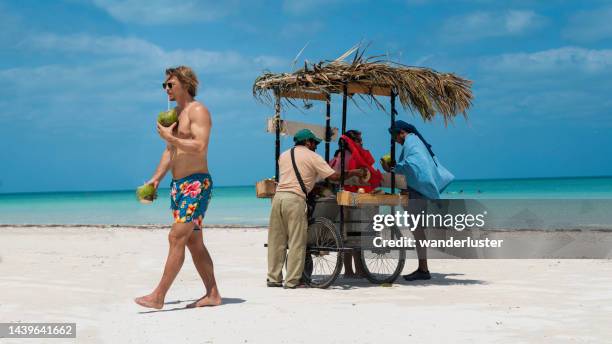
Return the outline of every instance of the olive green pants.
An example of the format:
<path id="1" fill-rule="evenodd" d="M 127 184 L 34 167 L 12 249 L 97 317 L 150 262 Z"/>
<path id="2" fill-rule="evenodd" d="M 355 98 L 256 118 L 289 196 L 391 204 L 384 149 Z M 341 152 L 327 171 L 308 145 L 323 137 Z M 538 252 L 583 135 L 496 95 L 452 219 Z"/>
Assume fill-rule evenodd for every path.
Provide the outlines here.
<path id="1" fill-rule="evenodd" d="M 305 259 L 305 252 L 307 237 L 307 228 L 308 224 L 305 199 L 291 192 L 277 192 L 273 198 L 270 217 L 270 227 L 268 233 L 268 282 L 277 283 L 282 282 L 282 269 L 285 262 L 285 256 L 287 259 L 287 275 L 285 281 L 286 287 L 293 287 L 299 284 L 303 272 Z"/>

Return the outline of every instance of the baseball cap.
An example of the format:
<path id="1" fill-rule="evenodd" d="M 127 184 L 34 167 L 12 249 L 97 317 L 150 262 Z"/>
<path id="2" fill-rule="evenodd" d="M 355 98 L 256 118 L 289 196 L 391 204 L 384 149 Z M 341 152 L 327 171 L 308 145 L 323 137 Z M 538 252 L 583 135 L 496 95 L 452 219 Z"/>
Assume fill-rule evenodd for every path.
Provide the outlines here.
<path id="1" fill-rule="evenodd" d="M 317 142 L 319 144 L 322 140 L 317 137 L 316 136 L 311 130 L 307 129 L 302 129 L 295 134 L 293 139 L 295 143 L 301 142 L 304 141 L 311 139 Z"/>

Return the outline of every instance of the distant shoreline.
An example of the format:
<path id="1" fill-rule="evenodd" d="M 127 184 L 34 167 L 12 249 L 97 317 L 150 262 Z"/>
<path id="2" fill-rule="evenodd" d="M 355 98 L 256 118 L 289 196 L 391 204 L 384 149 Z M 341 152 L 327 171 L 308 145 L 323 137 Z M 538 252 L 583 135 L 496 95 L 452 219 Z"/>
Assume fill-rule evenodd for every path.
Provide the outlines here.
<path id="1" fill-rule="evenodd" d="M 455 181 L 445 190 L 442 198 L 448 200 L 464 200 L 477 209 L 485 207 L 496 213 L 490 227 L 507 228 L 588 228 L 595 227 L 612 228 L 612 218 L 609 210 L 612 204 L 612 177 L 606 178 L 544 179 L 527 179 L 523 181 Z M 40 225 L 44 226 L 63 225 L 82 227 L 90 224 L 96 226 L 145 226 L 141 228 L 169 228 L 172 218 L 169 208 L 168 189 L 160 189 L 158 201 L 146 206 L 137 202 L 134 191 L 114 191 L 0 194 L 0 224 Z M 216 187 L 211 205 L 206 214 L 207 227 L 232 228 L 259 227 L 268 226 L 271 200 L 255 198 L 255 186 Z"/>
<path id="2" fill-rule="evenodd" d="M 470 182 L 505 181 L 515 181 L 538 180 L 570 179 L 601 179 L 612 178 L 612 174 L 607 176 L 570 176 L 548 177 L 528 177 L 506 178 L 489 178 L 457 179 L 453 183 Z M 131 192 L 135 190 L 136 185 L 133 189 L 96 190 L 82 190 L 60 191 L 45 191 L 35 192 L 31 191 L 23 192 L 0 192 L 0 196 L 27 195 L 56 194 L 96 193 L 120 193 Z M 252 184 L 240 185 L 218 185 L 214 188 L 255 188 L 255 180 Z M 160 186 L 159 189 L 164 190 L 169 189 L 169 187 Z"/>

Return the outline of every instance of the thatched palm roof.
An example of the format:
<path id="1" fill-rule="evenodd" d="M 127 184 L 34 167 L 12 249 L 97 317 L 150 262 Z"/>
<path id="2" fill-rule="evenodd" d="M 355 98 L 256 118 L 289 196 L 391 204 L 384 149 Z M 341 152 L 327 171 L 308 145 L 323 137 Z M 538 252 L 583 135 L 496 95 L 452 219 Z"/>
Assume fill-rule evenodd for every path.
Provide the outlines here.
<path id="1" fill-rule="evenodd" d="M 441 114 L 446 122 L 459 114 L 466 116 L 473 98 L 471 87 L 472 82 L 451 73 L 441 73 L 428 68 L 406 66 L 398 63 L 380 59 L 376 57 L 364 58 L 363 53 L 353 48 L 334 61 L 323 61 L 316 64 L 305 63 L 304 67 L 292 73 L 265 73 L 257 78 L 253 86 L 253 95 L 261 101 L 270 102 L 274 100 L 274 92 L 278 92 L 282 97 L 288 99 L 292 105 L 291 99 L 308 99 L 325 100 L 332 93 L 341 93 L 346 85 L 349 95 L 358 94 L 371 100 L 378 106 L 385 109 L 375 96 L 396 94 L 404 109 L 418 112 L 426 122 L 433 119 L 436 113 Z M 352 53 L 356 53 L 350 64 L 344 60 Z"/>

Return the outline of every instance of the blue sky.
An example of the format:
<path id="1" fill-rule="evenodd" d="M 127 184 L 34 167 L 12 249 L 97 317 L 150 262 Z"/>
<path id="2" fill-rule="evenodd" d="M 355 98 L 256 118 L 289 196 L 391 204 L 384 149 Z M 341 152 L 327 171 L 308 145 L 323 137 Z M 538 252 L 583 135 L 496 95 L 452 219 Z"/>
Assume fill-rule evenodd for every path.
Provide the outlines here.
<path id="1" fill-rule="evenodd" d="M 357 42 L 369 43 L 369 54 L 384 54 L 402 63 L 455 72 L 474 81 L 475 100 L 467 121 L 460 117 L 446 128 L 440 120 L 424 124 L 420 118 L 400 110 L 400 118 L 416 123 L 443 163 L 460 179 L 612 175 L 612 94 L 612 5 L 607 1 L 544 1 L 434 0 L 360 1 L 326 0 L 243 1 L 89 0 L 39 1 L 0 1 L 0 79 L 4 82 L 0 95 L 0 132 L 2 139 L 0 179 L 0 192 L 131 189 L 149 178 L 164 147 L 155 130 L 156 114 L 167 107 L 161 84 L 165 67 L 183 64 L 193 66 L 203 83 L 198 98 L 210 108 L 214 125 L 208 163 L 217 185 L 247 185 L 274 174 L 273 137 L 264 132 L 265 118 L 274 110 L 255 101 L 250 93 L 253 80 L 263 71 L 289 72 L 293 58 L 308 42 L 299 62 L 336 58 Z M 349 127 L 364 130 L 365 145 L 377 156 L 383 155 L 388 145 L 387 129 L 389 115 L 363 103 L 349 108 Z M 285 118 L 323 124 L 322 107 L 316 106 L 309 110 L 287 109 Z M 333 98 L 334 125 L 338 125 L 341 98 Z"/>

